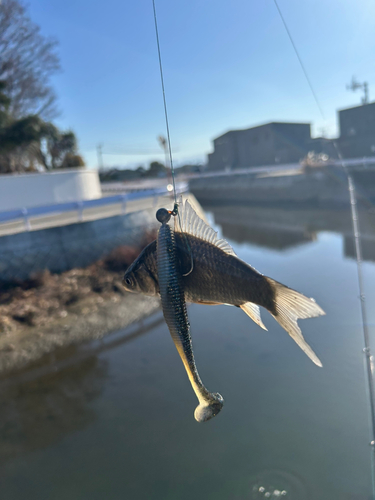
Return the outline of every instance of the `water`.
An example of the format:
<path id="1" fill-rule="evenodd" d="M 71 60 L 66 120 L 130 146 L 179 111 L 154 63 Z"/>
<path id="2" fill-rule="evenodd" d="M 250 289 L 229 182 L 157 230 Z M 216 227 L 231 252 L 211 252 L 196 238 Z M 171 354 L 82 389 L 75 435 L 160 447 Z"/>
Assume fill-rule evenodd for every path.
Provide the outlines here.
<path id="1" fill-rule="evenodd" d="M 324 364 L 321 370 L 311 362 L 266 311 L 261 314 L 269 332 L 262 331 L 238 308 L 223 306 L 189 306 L 189 312 L 197 365 L 205 385 L 212 391 L 218 391 L 225 397 L 225 405 L 219 416 L 205 424 L 198 424 L 192 416 L 197 402 L 160 312 L 140 326 L 107 338 L 103 344 L 97 343 L 56 354 L 54 373 L 32 372 L 12 382 L 3 381 L 0 386 L 0 487 L 2 500 L 72 499 L 77 500 L 127 499 L 146 500 L 234 500 L 271 498 L 304 499 L 372 499 L 371 438 L 356 265 L 354 258 L 349 210 L 236 207 L 211 208 L 209 218 L 230 241 L 238 255 L 260 271 L 316 299 L 328 314 L 324 317 L 300 321 L 304 335 Z M 371 336 L 374 334 L 375 312 L 371 306 L 375 299 L 375 222 L 373 214 L 362 210 L 360 214 L 365 262 L 363 267 Z"/>

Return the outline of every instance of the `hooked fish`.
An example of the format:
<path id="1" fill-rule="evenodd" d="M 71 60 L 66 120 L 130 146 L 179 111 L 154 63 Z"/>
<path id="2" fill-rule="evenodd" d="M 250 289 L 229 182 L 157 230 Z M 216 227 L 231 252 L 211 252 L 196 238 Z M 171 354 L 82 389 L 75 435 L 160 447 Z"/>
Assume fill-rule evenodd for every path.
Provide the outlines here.
<path id="1" fill-rule="evenodd" d="M 321 367 L 322 363 L 304 338 L 296 320 L 324 315 L 325 313 L 314 300 L 260 273 L 247 263 L 239 259 L 227 241 L 217 237 L 217 233 L 198 216 L 187 200 L 180 212 L 180 217 L 175 217 L 175 237 L 178 261 L 186 302 L 206 304 L 224 304 L 238 306 L 256 323 L 262 328 L 267 330 L 261 319 L 259 306 L 264 307 L 288 333 L 297 344 L 316 365 Z M 160 293 L 157 269 L 156 240 L 148 245 L 126 271 L 123 280 L 124 287 L 129 291 L 142 293 L 148 295 L 156 295 Z"/>
<path id="2" fill-rule="evenodd" d="M 156 216 L 161 225 L 158 232 L 157 242 L 157 269 L 158 287 L 161 298 L 164 317 L 178 352 L 182 360 L 192 386 L 199 402 L 194 414 L 195 418 L 198 422 L 207 421 L 219 413 L 224 403 L 222 396 L 217 393 L 210 393 L 203 384 L 197 370 L 194 358 L 190 329 L 187 313 L 182 278 L 176 253 L 175 236 L 174 230 L 167 224 L 172 214 L 165 209 L 158 209 Z"/>

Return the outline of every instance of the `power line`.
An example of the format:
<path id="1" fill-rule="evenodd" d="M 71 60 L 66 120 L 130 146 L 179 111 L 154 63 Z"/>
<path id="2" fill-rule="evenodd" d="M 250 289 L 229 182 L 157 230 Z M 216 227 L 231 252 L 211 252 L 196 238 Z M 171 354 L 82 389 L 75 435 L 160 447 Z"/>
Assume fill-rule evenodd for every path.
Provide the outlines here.
<path id="1" fill-rule="evenodd" d="M 316 94 L 311 81 L 298 51 L 292 36 L 284 18 L 284 17 L 276 0 L 274 2 L 289 38 L 299 62 L 304 74 L 313 96 L 323 119 L 326 121 L 324 113 Z"/>

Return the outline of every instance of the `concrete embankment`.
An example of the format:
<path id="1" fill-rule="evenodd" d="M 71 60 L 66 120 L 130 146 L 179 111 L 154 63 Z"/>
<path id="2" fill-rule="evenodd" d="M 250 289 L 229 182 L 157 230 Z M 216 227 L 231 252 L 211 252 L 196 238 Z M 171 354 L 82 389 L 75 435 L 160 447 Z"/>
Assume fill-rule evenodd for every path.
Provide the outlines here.
<path id="1" fill-rule="evenodd" d="M 26 367 L 48 353 L 53 353 L 56 349 L 89 340 L 101 338 L 107 334 L 124 328 L 154 313 L 160 306 L 158 298 L 126 293 L 121 284 L 123 273 L 145 244 L 149 242 L 158 226 L 155 216 L 156 207 L 120 216 L 0 237 L 0 277 L 4 280 L 0 289 L 0 373 L 12 372 Z M 33 273 L 45 270 L 32 279 L 27 280 Z M 193 195 L 188 195 L 193 204 L 198 205 Z"/>
<path id="2" fill-rule="evenodd" d="M 107 255 L 115 248 L 122 245 L 137 245 L 146 232 L 155 230 L 157 223 L 155 216 L 155 207 L 106 218 L 30 231 L 15 234 L 0 236 L 0 281 L 23 280 L 42 270 L 47 269 L 53 273 L 59 273 L 74 268 L 85 267 Z"/>
<path id="3" fill-rule="evenodd" d="M 326 166 L 302 169 L 298 172 L 284 172 L 268 173 L 266 168 L 263 173 L 237 173 L 233 171 L 232 175 L 206 177 L 191 179 L 189 183 L 189 190 L 203 203 L 209 204 L 222 203 L 242 203 L 276 205 L 296 203 L 302 205 L 312 205 L 317 204 L 321 206 L 340 205 L 347 205 L 349 200 L 347 176 L 343 168 L 334 166 Z M 362 187 L 366 188 L 366 197 L 375 201 L 375 169 L 363 169 L 351 172 L 358 194 L 361 195 Z"/>

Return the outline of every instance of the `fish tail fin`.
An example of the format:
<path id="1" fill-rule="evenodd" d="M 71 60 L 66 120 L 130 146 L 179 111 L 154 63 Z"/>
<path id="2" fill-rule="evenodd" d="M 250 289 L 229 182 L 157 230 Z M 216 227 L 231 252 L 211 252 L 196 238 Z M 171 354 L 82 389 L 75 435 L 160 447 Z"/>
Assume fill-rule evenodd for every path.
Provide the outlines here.
<path id="1" fill-rule="evenodd" d="M 324 315 L 326 314 L 314 300 L 303 295 L 270 278 L 265 277 L 268 282 L 272 287 L 275 293 L 275 311 L 270 312 L 276 320 L 288 333 L 292 338 L 305 353 L 317 366 L 322 367 L 322 363 L 312 349 L 306 342 L 298 325 L 296 320 Z"/>
<path id="2" fill-rule="evenodd" d="M 262 328 L 265 330 L 267 330 L 261 319 L 259 307 L 257 305 L 250 302 L 248 302 L 239 306 L 252 320 Z"/>

